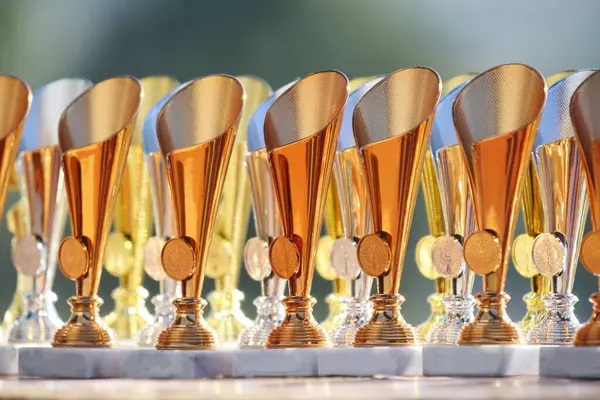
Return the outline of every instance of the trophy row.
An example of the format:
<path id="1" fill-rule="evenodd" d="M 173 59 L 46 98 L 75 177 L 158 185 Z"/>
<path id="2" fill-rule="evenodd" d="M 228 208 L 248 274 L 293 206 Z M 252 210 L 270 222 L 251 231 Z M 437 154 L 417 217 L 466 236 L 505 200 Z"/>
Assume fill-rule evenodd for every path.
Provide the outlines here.
<path id="1" fill-rule="evenodd" d="M 95 84 L 83 79 L 61 79 L 32 93 L 22 79 L 0 75 L 0 208 L 8 188 L 19 187 L 22 199 L 7 212 L 8 225 L 13 234 L 12 257 L 19 274 L 16 295 L 23 296 L 24 312 L 15 301 L 4 319 L 9 324 L 8 339 L 13 343 L 50 341 L 54 347 L 113 347 L 116 338 L 138 338 L 138 344 L 163 349 L 213 349 L 237 339 L 241 348 L 267 347 L 392 346 L 427 344 L 600 344 L 600 294 L 593 294 L 594 315 L 581 327 L 574 314 L 573 282 L 578 259 L 591 274 L 600 274 L 600 180 L 594 175 L 600 166 L 600 72 L 589 70 L 567 71 L 547 79 L 526 64 L 503 64 L 480 74 L 460 75 L 443 84 L 437 72 L 424 67 L 402 69 L 385 76 L 348 79 L 338 71 L 316 72 L 274 91 L 261 79 L 214 74 L 181 84 L 169 77 L 115 77 Z M 399 310 L 404 299 L 399 292 L 410 227 L 420 182 L 423 188 L 430 233 L 418 242 L 416 254 L 419 270 L 436 284 L 430 319 L 416 329 L 405 322 Z M 520 274 L 531 279 L 532 292 L 525 296 L 529 314 L 517 325 L 506 314 L 505 279 L 511 256 Z M 310 294 L 315 266 L 323 278 L 333 281 L 329 318 L 320 326 L 311 315 L 315 300 Z M 62 324 L 53 305 L 57 298 L 51 289 L 56 264 L 75 285 L 69 320 Z M 261 284 L 256 321 L 247 320 L 239 307 L 244 296 L 237 288 L 242 259 L 249 276 Z M 115 310 L 101 320 L 98 292 L 103 267 L 121 281 L 114 293 Z M 155 316 L 145 308 L 144 273 L 160 283 L 160 293 L 153 298 Z M 204 321 L 201 293 L 205 276 L 215 280 L 215 291 L 208 295 L 212 314 Z M 519 206 L 523 209 L 526 233 L 513 239 Z M 245 242 L 251 206 L 258 236 Z M 472 296 L 474 275 L 482 276 L 484 291 Z M 583 236 L 589 203 L 594 231 Z M 73 235 L 62 239 L 68 209 Z M 320 238 L 323 220 L 326 234 Z"/>

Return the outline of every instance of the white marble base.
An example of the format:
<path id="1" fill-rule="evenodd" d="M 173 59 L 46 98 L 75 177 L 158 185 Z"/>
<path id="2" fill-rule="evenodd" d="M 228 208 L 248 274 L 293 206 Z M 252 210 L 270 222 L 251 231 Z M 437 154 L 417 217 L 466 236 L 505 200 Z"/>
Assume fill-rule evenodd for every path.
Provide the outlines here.
<path id="1" fill-rule="evenodd" d="M 113 349 L 69 348 L 35 347 L 24 347 L 19 349 L 19 375 L 26 377 L 78 379 L 101 378 L 120 378 L 120 358 L 128 350 Z"/>
<path id="2" fill-rule="evenodd" d="M 318 377 L 319 367 L 320 352 L 329 351 L 333 349 L 307 349 L 298 348 L 294 349 L 253 349 L 235 350 L 235 357 L 233 375 L 235 377 Z"/>
<path id="3" fill-rule="evenodd" d="M 411 346 L 409 347 L 386 347 L 364 348 L 339 348 L 327 349 L 319 353 L 319 376 L 363 376 L 367 377 L 376 376 L 422 376 L 422 347 Z"/>
<path id="4" fill-rule="evenodd" d="M 5 344 L 0 346 L 0 375 L 16 375 L 18 372 L 18 347 L 14 345 Z"/>
<path id="5" fill-rule="evenodd" d="M 448 376 L 452 377 L 465 376 L 503 377 L 510 376 L 535 375 L 539 374 L 539 346 L 513 345 L 488 345 L 484 346 L 424 346 L 423 351 L 423 375 L 428 376 Z"/>
<path id="6" fill-rule="evenodd" d="M 541 346 L 540 351 L 540 376 L 566 378 L 575 378 L 600 379 L 600 347 L 584 347 L 562 346 Z"/>

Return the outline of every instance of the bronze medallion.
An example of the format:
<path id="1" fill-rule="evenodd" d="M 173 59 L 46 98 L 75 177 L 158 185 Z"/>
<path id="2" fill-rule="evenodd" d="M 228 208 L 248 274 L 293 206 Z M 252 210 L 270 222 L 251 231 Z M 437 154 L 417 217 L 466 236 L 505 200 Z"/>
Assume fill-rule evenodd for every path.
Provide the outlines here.
<path id="1" fill-rule="evenodd" d="M 497 238 L 489 232 L 485 231 L 474 232 L 466 241 L 464 248 L 464 258 L 470 269 L 476 273 L 482 275 L 490 274 L 500 267 L 502 260 L 502 248 Z"/>
<path id="2" fill-rule="evenodd" d="M 185 237 L 179 237 L 168 240 L 163 248 L 161 255 L 163 265 L 165 272 L 170 278 L 179 281 L 187 280 L 193 273 L 195 268 L 196 256 L 193 247 Z"/>
<path id="3" fill-rule="evenodd" d="M 589 233 L 585 235 L 582 241 L 581 248 L 581 260 L 584 267 L 591 273 L 595 275 L 600 274 L 600 231 L 595 231 Z"/>
<path id="4" fill-rule="evenodd" d="M 385 274 L 391 266 L 391 250 L 386 240 L 376 233 L 371 233 L 360 240 L 358 247 L 358 260 L 363 271 L 367 274 L 374 277 L 378 277 Z"/>
<path id="5" fill-rule="evenodd" d="M 88 271 L 90 259 L 90 255 L 87 247 L 82 240 L 74 237 L 68 237 L 63 240 L 60 245 L 58 251 L 58 261 L 59 267 L 64 276 L 72 280 L 78 279 L 86 275 Z"/>
<path id="6" fill-rule="evenodd" d="M 283 279 L 289 279 L 297 273 L 300 267 L 300 254 L 296 245 L 287 237 L 277 237 L 271 242 L 269 253 L 269 258 L 273 272 Z"/>

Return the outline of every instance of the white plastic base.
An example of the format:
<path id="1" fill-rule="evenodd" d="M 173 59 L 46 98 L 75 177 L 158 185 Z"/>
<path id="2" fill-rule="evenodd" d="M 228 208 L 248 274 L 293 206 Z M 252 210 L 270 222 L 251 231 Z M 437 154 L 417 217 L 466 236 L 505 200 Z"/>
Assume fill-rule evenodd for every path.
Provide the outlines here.
<path id="1" fill-rule="evenodd" d="M 18 372 L 18 350 L 17 346 L 11 345 L 5 344 L 7 345 L 0 345 L 0 375 L 16 375 Z"/>
<path id="2" fill-rule="evenodd" d="M 390 376 L 422 376 L 422 347 L 386 347 L 364 348 L 338 348 L 328 349 L 319 353 L 319 376 L 363 376 L 367 377 L 379 375 Z"/>
<path id="3" fill-rule="evenodd" d="M 485 346 L 424 346 L 423 351 L 423 375 L 428 376 L 443 376 L 456 377 L 460 376 L 487 377 L 500 377 L 530 375 L 537 375 L 539 371 L 539 346 L 513 345 L 487 345 Z"/>
<path id="4" fill-rule="evenodd" d="M 318 376 L 319 366 L 319 353 L 331 349 L 307 349 L 298 348 L 294 349 L 253 349 L 235 350 L 234 377 L 314 377 Z"/>
<path id="5" fill-rule="evenodd" d="M 600 379 L 600 347 L 584 347 L 562 346 L 542 346 L 540 349 L 540 376 L 567 378 L 575 378 Z"/>
<path id="6" fill-rule="evenodd" d="M 19 375 L 25 377 L 82 379 L 95 378 L 120 378 L 120 357 L 128 350 L 114 349 L 67 348 L 38 347 L 24 347 L 19 349 Z"/>

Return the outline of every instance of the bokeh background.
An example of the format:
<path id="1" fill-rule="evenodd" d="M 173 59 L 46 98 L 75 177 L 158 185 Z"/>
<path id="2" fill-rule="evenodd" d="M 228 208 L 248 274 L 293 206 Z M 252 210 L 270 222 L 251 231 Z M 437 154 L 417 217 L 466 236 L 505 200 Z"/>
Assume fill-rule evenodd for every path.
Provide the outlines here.
<path id="1" fill-rule="evenodd" d="M 2 0 L 0 4 L 0 73 L 17 75 L 28 81 L 33 89 L 61 77 L 82 76 L 98 81 L 121 73 L 142 77 L 154 74 L 170 74 L 183 81 L 211 73 L 250 74 L 265 78 L 275 89 L 297 77 L 322 69 L 339 69 L 351 77 L 388 73 L 397 69 L 417 65 L 431 66 L 445 79 L 461 73 L 483 71 L 497 64 L 509 62 L 528 63 L 547 75 L 566 69 L 600 66 L 599 25 L 600 3 L 593 1 L 537 1 L 507 0 L 500 2 L 463 1 L 337 0 L 274 1 L 92 0 Z M 419 274 L 414 261 L 414 247 L 419 238 L 428 233 L 423 201 L 420 195 L 414 217 L 400 292 L 407 298 L 403 311 L 409 323 L 418 324 L 427 318 L 430 309 L 425 300 L 435 286 Z M 14 291 L 15 273 L 10 260 L 10 236 L 3 221 L 0 233 L 0 316 L 10 303 Z M 530 284 L 510 267 L 507 288 L 512 297 L 508 310 L 514 320 L 519 320 L 526 311 L 522 299 Z M 578 297 L 577 314 L 584 321 L 592 310 L 586 298 L 596 289 L 597 280 L 580 267 L 574 290 Z M 74 292 L 74 285 L 58 273 L 54 287 L 59 296 L 58 309 L 63 319 L 69 315 L 65 300 Z M 319 320 L 325 319 L 327 309 L 324 298 L 332 286 L 315 274 L 313 294 L 317 297 L 316 315 Z M 243 306 L 249 317 L 255 314 L 252 299 L 258 295 L 258 284 L 242 273 L 241 288 L 247 295 Z M 104 273 L 100 293 L 105 300 L 104 315 L 112 309 L 111 291 L 116 287 L 118 280 Z M 7 210 L 19 197 L 11 192 L 5 205 Z M 158 285 L 146 278 L 146 286 L 155 294 Z M 210 281 L 205 284 L 204 296 L 214 287 Z M 516 233 L 524 231 L 521 219 Z M 482 287 L 478 279 L 475 290 Z"/>

